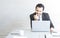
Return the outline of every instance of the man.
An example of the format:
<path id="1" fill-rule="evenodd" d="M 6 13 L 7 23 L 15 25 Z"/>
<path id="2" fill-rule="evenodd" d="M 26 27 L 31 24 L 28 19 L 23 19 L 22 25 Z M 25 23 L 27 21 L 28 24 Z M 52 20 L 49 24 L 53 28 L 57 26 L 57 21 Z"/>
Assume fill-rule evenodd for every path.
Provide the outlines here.
<path id="1" fill-rule="evenodd" d="M 44 20 L 50 20 L 50 31 L 53 32 L 53 29 L 54 27 L 52 23 L 48 14 L 48 13 L 43 12 L 44 10 L 44 5 L 42 4 L 37 4 L 35 8 L 35 12 L 34 13 L 30 15 L 31 25 L 31 29 L 32 27 L 32 20 L 37 21 L 42 20 L 40 19 Z M 40 17 L 41 17 L 42 18 L 40 18 Z"/>

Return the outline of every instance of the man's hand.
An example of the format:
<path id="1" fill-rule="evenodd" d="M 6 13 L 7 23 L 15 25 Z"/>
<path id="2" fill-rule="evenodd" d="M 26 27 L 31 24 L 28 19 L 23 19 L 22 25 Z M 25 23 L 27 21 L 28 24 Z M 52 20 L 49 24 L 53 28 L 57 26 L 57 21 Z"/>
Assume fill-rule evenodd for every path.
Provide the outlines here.
<path id="1" fill-rule="evenodd" d="M 36 15 L 34 15 L 34 19 L 37 20 L 39 19 L 39 17 L 36 13 Z"/>
<path id="2" fill-rule="evenodd" d="M 52 26 L 50 29 L 50 32 L 53 32 L 54 30 L 54 28 Z"/>

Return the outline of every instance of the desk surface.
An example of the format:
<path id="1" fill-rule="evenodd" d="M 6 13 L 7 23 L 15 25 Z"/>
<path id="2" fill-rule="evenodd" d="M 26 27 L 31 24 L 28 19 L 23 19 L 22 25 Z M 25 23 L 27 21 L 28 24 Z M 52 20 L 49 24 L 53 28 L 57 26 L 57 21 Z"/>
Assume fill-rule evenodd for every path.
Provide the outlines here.
<path id="1" fill-rule="evenodd" d="M 12 37 L 16 38 L 18 36 L 18 38 L 20 37 L 21 38 L 45 38 L 45 34 L 46 36 L 46 38 L 53 38 L 53 35 L 49 33 L 51 32 L 33 32 L 30 30 L 25 30 L 24 35 L 23 37 L 19 36 L 20 35 L 11 35 L 12 32 L 8 34 L 9 35 L 5 38 L 14 38 Z M 14 30 L 13 34 L 15 32 Z M 55 38 L 56 38 L 56 37 L 55 36 Z M 59 38 L 59 37 L 58 36 L 58 38 Z"/>

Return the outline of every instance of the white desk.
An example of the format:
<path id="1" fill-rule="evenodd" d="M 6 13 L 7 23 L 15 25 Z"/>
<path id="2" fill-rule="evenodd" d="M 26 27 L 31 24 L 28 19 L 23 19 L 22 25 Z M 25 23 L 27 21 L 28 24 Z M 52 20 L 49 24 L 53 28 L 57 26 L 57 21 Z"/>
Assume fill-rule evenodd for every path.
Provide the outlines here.
<path id="1" fill-rule="evenodd" d="M 45 38 L 45 34 L 46 36 L 46 38 L 60 38 L 60 37 L 56 37 L 52 35 L 48 32 L 32 32 L 28 30 L 25 30 L 24 34 L 25 32 L 24 36 L 15 35 L 11 35 L 11 33 L 5 38 Z"/>
<path id="2" fill-rule="evenodd" d="M 60 33 L 59 32 L 57 33 L 52 33 L 53 38 L 60 38 Z"/>

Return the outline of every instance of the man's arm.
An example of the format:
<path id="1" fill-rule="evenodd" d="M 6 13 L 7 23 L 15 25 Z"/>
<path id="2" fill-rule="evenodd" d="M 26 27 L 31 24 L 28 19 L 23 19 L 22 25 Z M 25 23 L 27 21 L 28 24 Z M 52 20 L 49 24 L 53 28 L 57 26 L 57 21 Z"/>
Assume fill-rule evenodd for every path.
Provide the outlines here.
<path id="1" fill-rule="evenodd" d="M 50 32 L 53 32 L 54 30 L 53 31 L 54 27 L 50 18 L 47 12 L 47 17 L 49 21 L 50 19 Z"/>
<path id="2" fill-rule="evenodd" d="M 31 14 L 30 16 L 30 20 L 31 30 L 32 28 L 32 20 L 34 20 L 33 14 Z"/>
<path id="3" fill-rule="evenodd" d="M 48 13 L 47 12 L 47 17 L 49 21 L 50 19 L 50 28 L 54 28 L 54 25 L 53 25 Z"/>

